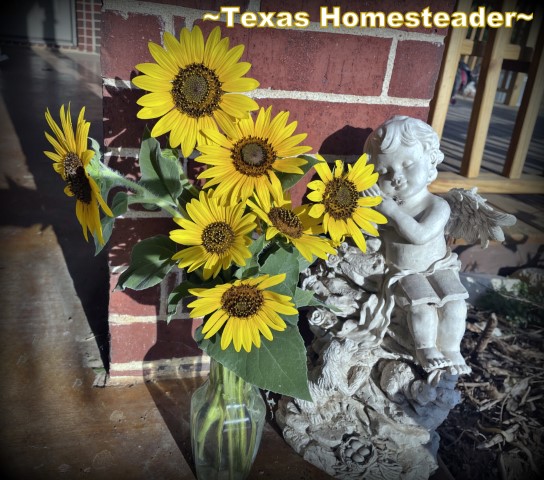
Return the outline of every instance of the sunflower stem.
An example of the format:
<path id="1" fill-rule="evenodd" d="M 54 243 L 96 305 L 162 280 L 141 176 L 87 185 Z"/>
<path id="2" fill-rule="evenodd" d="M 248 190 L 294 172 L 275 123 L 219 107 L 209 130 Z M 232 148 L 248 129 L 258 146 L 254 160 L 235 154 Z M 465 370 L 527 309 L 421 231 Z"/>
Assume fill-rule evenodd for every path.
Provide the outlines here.
<path id="1" fill-rule="evenodd" d="M 240 435 L 239 442 L 240 440 L 239 450 L 242 454 L 242 469 L 245 470 L 246 466 L 250 466 L 249 465 L 253 451 L 254 449 L 248 450 L 247 445 L 247 427 L 240 430 Z M 246 385 L 245 381 L 242 378 L 235 376 L 235 378 L 237 389 L 238 413 L 241 419 L 245 419 L 245 411 L 244 413 L 245 406 L 244 401 Z M 253 433 L 255 429 L 253 427 L 251 431 Z M 250 418 L 252 423 L 251 416 Z"/>
<path id="2" fill-rule="evenodd" d="M 152 202 L 174 217 L 188 217 L 186 212 L 176 201 L 176 205 L 168 202 L 158 197 L 149 190 L 141 185 L 125 177 L 118 172 L 114 170 L 102 163 L 100 163 L 101 169 L 100 174 L 102 178 L 113 180 L 116 185 L 124 187 L 145 198 L 150 198 L 150 202 Z"/>
<path id="3" fill-rule="evenodd" d="M 227 428 L 228 454 L 230 460 L 229 465 L 229 472 L 230 478 L 234 478 L 235 465 L 236 461 L 235 448 L 235 444 L 236 438 L 239 432 L 235 432 L 233 428 Z M 232 402 L 233 398 L 233 390 L 236 386 L 232 384 L 234 379 L 232 372 L 225 368 L 223 368 L 223 383 L 225 387 L 225 393 L 228 399 Z M 232 413 L 229 408 L 227 411 L 227 418 L 229 422 L 237 421 L 231 417 Z M 241 454 L 240 450 L 238 453 Z"/>
<path id="4" fill-rule="evenodd" d="M 218 444 L 221 449 L 221 431 L 223 422 L 221 409 L 219 406 L 222 393 L 221 389 L 217 389 L 210 404 L 209 411 L 201 428 L 198 433 L 197 442 L 199 449 L 198 454 L 202 458 L 205 445 L 204 440 L 213 424 L 218 421 L 218 428 L 216 433 L 218 436 Z"/>

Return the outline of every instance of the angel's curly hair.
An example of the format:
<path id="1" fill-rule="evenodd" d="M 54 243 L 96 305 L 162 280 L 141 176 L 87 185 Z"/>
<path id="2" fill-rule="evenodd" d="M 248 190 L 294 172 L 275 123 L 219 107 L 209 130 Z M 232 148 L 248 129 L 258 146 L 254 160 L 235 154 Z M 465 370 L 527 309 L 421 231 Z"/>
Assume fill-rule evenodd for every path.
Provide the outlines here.
<path id="1" fill-rule="evenodd" d="M 380 153 L 391 153 L 396 151 L 401 145 L 410 146 L 420 143 L 429 161 L 429 184 L 437 178 L 437 165 L 443 161 L 444 155 L 440 150 L 440 146 L 439 137 L 432 127 L 423 121 L 415 118 L 399 115 L 395 115 L 385 122 L 370 134 L 365 143 L 363 152 L 368 154 L 370 163 L 374 163 L 373 158 Z"/>

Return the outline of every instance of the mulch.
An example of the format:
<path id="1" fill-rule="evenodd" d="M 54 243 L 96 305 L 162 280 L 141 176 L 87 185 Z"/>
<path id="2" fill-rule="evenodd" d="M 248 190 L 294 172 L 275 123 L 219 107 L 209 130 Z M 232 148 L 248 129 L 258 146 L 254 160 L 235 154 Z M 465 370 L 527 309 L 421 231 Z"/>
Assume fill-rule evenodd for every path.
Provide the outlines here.
<path id="1" fill-rule="evenodd" d="M 458 387 L 462 395 L 462 401 L 450 413 L 447 419 L 438 429 L 441 438 L 439 456 L 453 477 L 458 480 L 523 480 L 543 478 L 544 466 L 544 328 L 536 325 L 515 325 L 492 312 L 471 309 L 467 321 L 467 329 L 462 342 L 462 351 L 472 369 L 471 374 L 460 377 Z"/>

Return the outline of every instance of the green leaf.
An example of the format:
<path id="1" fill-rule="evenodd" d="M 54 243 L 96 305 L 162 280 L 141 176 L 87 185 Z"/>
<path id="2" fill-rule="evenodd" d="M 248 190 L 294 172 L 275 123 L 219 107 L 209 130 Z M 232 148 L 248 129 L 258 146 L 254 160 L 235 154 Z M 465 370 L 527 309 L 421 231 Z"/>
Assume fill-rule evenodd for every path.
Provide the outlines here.
<path id="1" fill-rule="evenodd" d="M 182 190 L 180 195 L 178 198 L 179 202 L 184 205 L 189 202 L 194 198 L 198 197 L 199 193 L 198 189 L 190 182 L 189 178 L 186 174 L 186 172 L 180 164 L 180 178 L 179 178 Z M 162 155 L 166 158 L 170 159 L 173 161 L 180 162 L 179 157 L 179 151 L 176 149 L 162 149 Z"/>
<path id="2" fill-rule="evenodd" d="M 91 144 L 91 148 L 95 153 L 95 154 L 92 160 L 97 159 L 100 161 L 100 160 L 102 156 L 101 152 L 101 148 L 99 144 L 94 138 L 90 137 L 88 138 Z"/>
<path id="3" fill-rule="evenodd" d="M 90 139 L 92 147 L 95 152 L 95 154 L 87 166 L 86 170 L 90 177 L 96 182 L 100 189 L 100 193 L 103 199 L 107 201 L 110 190 L 117 185 L 114 178 L 107 174 L 108 167 L 103 164 L 101 159 L 101 155 L 98 144 L 94 139 Z"/>
<path id="4" fill-rule="evenodd" d="M 329 309 L 331 307 L 315 297 L 313 291 L 304 290 L 297 287 L 294 295 L 293 300 L 297 309 L 300 308 L 309 306 L 322 307 Z"/>
<path id="5" fill-rule="evenodd" d="M 282 332 L 273 332 L 274 337 L 272 342 L 262 338 L 260 349 L 253 346 L 249 353 L 242 349 L 240 352 L 236 352 L 232 344 L 224 351 L 220 346 L 220 335 L 216 334 L 209 340 L 204 340 L 199 327 L 196 337 L 200 347 L 211 357 L 215 359 L 242 378 L 260 388 L 272 391 L 277 393 L 310 401 L 312 400 L 308 387 L 306 349 L 302 338 L 296 326 L 288 325 L 286 330 Z"/>
<path id="6" fill-rule="evenodd" d="M 299 282 L 300 264 L 298 260 L 299 254 L 297 250 L 295 249 L 286 250 L 285 248 L 279 248 L 278 250 L 270 254 L 261 268 L 259 273 L 274 275 L 285 273 L 286 276 L 284 282 L 270 289 L 272 290 L 292 297 Z"/>
<path id="7" fill-rule="evenodd" d="M 178 159 L 173 157 L 173 151 L 167 152 L 167 156 L 162 154 L 159 143 L 155 138 L 149 136 L 147 129 L 140 149 L 139 161 L 141 176 L 139 184 L 147 189 L 158 197 L 175 205 L 183 187 L 180 180 L 182 173 L 181 165 Z"/>
<path id="8" fill-rule="evenodd" d="M 171 320 L 176 313 L 178 304 L 185 298 L 191 296 L 188 289 L 197 288 L 201 288 L 204 286 L 201 284 L 196 284 L 192 282 L 188 281 L 184 281 L 176 287 L 171 292 L 168 297 L 167 308 L 167 323 Z"/>
<path id="9" fill-rule="evenodd" d="M 239 279 L 248 278 L 257 275 L 259 272 L 259 264 L 258 262 L 260 255 L 268 243 L 265 239 L 265 235 L 260 235 L 257 239 L 253 241 L 249 247 L 250 252 L 252 253 L 252 257 L 246 260 L 246 265 L 238 268 L 235 272 L 234 276 Z"/>
<path id="10" fill-rule="evenodd" d="M 162 281 L 166 275 L 176 263 L 171 257 L 176 253 L 176 244 L 163 234 L 142 240 L 133 247 L 131 255 L 131 261 L 129 267 L 120 276 L 116 288 L 121 290 L 128 288 L 135 290 L 142 290 L 156 285 Z"/>
<path id="11" fill-rule="evenodd" d="M 300 271 L 306 268 L 308 263 L 300 254 L 297 250 L 290 245 L 286 248 L 280 248 L 268 256 L 264 264 L 260 269 L 260 273 L 275 275 L 285 273 L 286 276 L 284 282 L 269 288 L 269 290 L 294 298 L 299 280 Z M 298 315 L 282 315 L 282 318 L 288 323 L 292 325 L 296 325 L 298 321 Z"/>
<path id="12" fill-rule="evenodd" d="M 306 155 L 300 155 L 296 158 L 302 158 L 308 162 L 300 167 L 302 171 L 303 169 L 303 174 L 277 173 L 276 174 L 280 181 L 282 185 L 284 191 L 288 190 L 298 183 L 302 178 L 315 164 L 319 163 L 319 160 L 312 156 Z"/>
<path id="13" fill-rule="evenodd" d="M 99 144 L 95 139 L 88 137 L 95 154 L 87 166 L 87 172 L 90 176 L 96 182 L 100 189 L 100 195 L 107 203 L 111 189 L 119 185 L 113 176 L 107 175 L 108 167 L 102 163 L 102 157 Z M 111 237 L 115 217 L 122 215 L 127 211 L 126 193 L 118 193 L 114 198 L 110 207 L 114 216 L 113 218 L 105 215 L 101 218 L 102 232 L 103 230 L 104 245 L 101 245 L 96 238 L 94 238 L 95 246 L 95 255 L 100 253 Z"/>
<path id="14" fill-rule="evenodd" d="M 104 245 L 101 245 L 95 237 L 95 256 L 99 253 L 108 242 L 112 234 L 115 218 L 126 213 L 128 209 L 129 201 L 129 195 L 125 192 L 118 192 L 113 199 L 110 208 L 113 214 L 113 218 L 105 214 L 101 220 L 102 230 L 104 241 Z"/>
<path id="15" fill-rule="evenodd" d="M 164 148 L 166 149 L 162 149 L 162 155 L 166 158 L 177 161 L 179 161 L 179 153 L 177 149 Z"/>

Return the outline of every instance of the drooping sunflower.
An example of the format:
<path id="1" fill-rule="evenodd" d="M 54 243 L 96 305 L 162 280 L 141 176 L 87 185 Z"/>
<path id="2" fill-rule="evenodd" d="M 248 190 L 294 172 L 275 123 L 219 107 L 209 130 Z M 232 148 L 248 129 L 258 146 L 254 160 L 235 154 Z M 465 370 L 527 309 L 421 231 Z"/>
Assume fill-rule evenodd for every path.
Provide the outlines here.
<path id="1" fill-rule="evenodd" d="M 268 205 L 255 196 L 255 202 L 248 199 L 247 203 L 258 216 L 268 225 L 265 238 L 269 240 L 279 234 L 293 245 L 309 262 L 313 262 L 313 255 L 323 259 L 327 259 L 327 254 L 335 254 L 336 250 L 331 245 L 329 240 L 318 236 L 323 230 L 321 219 L 309 216 L 310 205 L 302 205 L 293 209 L 289 192 L 284 193 L 280 181 L 275 177 L 271 177 L 271 186 L 272 202 Z"/>
<path id="2" fill-rule="evenodd" d="M 211 144 L 198 146 L 202 154 L 194 160 L 208 165 L 207 169 L 199 175 L 199 179 L 203 178 L 208 179 L 204 186 L 206 188 L 217 185 L 216 194 L 233 201 L 244 201 L 256 193 L 262 201 L 268 201 L 272 178 L 276 177 L 275 172 L 302 174 L 300 167 L 308 162 L 295 156 L 308 152 L 312 148 L 298 145 L 306 138 L 306 134 L 293 135 L 298 122 L 287 123 L 290 112 L 282 111 L 272 119 L 272 106 L 267 109 L 261 108 L 254 123 L 251 116 L 236 123 L 219 121 L 219 126 L 225 131 L 225 136 L 216 130 L 204 130 L 203 133 L 210 139 Z"/>
<path id="3" fill-rule="evenodd" d="M 45 113 L 46 120 L 54 135 L 45 132 L 45 136 L 55 151 L 44 151 L 45 155 L 54 161 L 53 168 L 67 184 L 64 191 L 67 196 L 76 196 L 76 216 L 82 227 L 84 237 L 88 242 L 88 231 L 102 244 L 104 244 L 102 229 L 100 218 L 99 205 L 107 215 L 113 216 L 112 212 L 102 197 L 98 185 L 89 175 L 86 169 L 94 155 L 94 151 L 87 148 L 90 122 L 84 120 L 85 106 L 81 109 L 77 121 L 76 128 L 74 133 L 69 104 L 67 110 L 63 104 L 60 108 L 60 126 L 56 123 L 48 108 Z"/>
<path id="4" fill-rule="evenodd" d="M 252 257 L 248 247 L 252 240 L 248 235 L 256 226 L 254 214 L 244 214 L 244 204 L 221 205 L 211 189 L 206 192 L 201 191 L 198 199 L 194 199 L 185 206 L 190 218 L 174 218 L 175 222 L 182 228 L 170 231 L 170 238 L 177 243 L 188 246 L 175 254 L 172 258 L 179 261 L 178 266 L 182 268 L 189 267 L 187 272 L 192 272 L 203 265 L 203 279 L 215 278 L 222 269 L 228 269 L 232 262 L 244 267 L 247 258 Z"/>
<path id="5" fill-rule="evenodd" d="M 269 341 L 274 340 L 271 330 L 282 331 L 286 329 L 286 324 L 279 314 L 288 315 L 298 314 L 290 297 L 266 289 L 285 281 L 286 274 L 281 274 L 272 276 L 266 275 L 216 286 L 210 289 L 189 289 L 190 293 L 199 298 L 188 305 L 192 309 L 190 315 L 194 318 L 212 314 L 205 321 L 202 331 L 207 339 L 212 337 L 224 326 L 221 336 L 221 347 L 224 351 L 232 342 L 237 353 L 243 347 L 245 351 L 250 352 L 253 344 L 259 349 L 261 345 L 261 335 Z"/>
<path id="6" fill-rule="evenodd" d="M 149 51 L 157 63 L 143 63 L 135 66 L 143 74 L 132 79 L 135 85 L 150 92 L 142 96 L 137 102 L 142 108 L 137 115 L 140 119 L 151 119 L 161 117 L 154 126 L 150 135 L 154 137 L 170 132 L 169 142 L 172 148 L 181 145 L 183 155 L 187 157 L 192 153 L 196 145 L 204 141 L 200 130 L 204 128 L 217 128 L 216 121 L 220 118 L 229 121 L 248 117 L 248 112 L 258 109 L 257 102 L 238 92 L 251 91 L 259 86 L 259 82 L 254 79 L 244 77 L 252 65 L 247 62 L 238 62 L 244 50 L 244 45 L 239 45 L 229 49 L 229 38 L 221 38 L 220 27 L 214 28 L 205 43 L 201 29 L 196 25 L 191 31 L 185 28 L 180 33 L 179 41 L 168 32 L 164 33 L 164 48 L 149 41 Z"/>
<path id="7" fill-rule="evenodd" d="M 378 174 L 373 172 L 374 165 L 367 165 L 367 155 L 363 154 L 353 166 L 348 164 L 346 173 L 342 161 L 336 159 L 334 173 L 324 160 L 315 165 L 315 169 L 321 180 L 315 180 L 309 183 L 308 187 L 313 191 L 306 196 L 313 202 L 318 202 L 311 207 L 309 215 L 315 218 L 323 217 L 323 227 L 325 232 L 329 234 L 335 245 L 340 243 L 345 236 L 351 236 L 361 251 L 366 252 L 366 242 L 361 229 L 371 235 L 378 236 L 378 231 L 373 224 L 383 224 L 387 222 L 386 216 L 370 208 L 380 204 L 383 199 L 379 196 L 367 196 L 361 197 L 360 193 L 368 189 L 377 182 Z"/>

